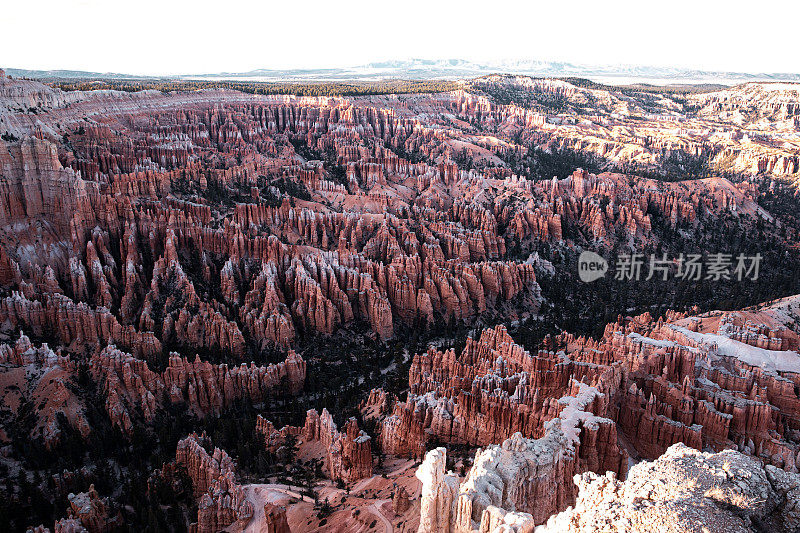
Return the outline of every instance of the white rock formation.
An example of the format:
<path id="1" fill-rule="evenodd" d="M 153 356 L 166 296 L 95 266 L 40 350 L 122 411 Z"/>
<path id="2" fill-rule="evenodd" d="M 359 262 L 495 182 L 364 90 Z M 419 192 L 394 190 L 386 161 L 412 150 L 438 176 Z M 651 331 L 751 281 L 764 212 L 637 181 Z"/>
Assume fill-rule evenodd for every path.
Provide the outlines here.
<path id="1" fill-rule="evenodd" d="M 627 480 L 620 483 L 611 472 L 602 476 L 588 472 L 574 477 L 580 491 L 575 506 L 550 518 L 546 524 L 537 528 L 536 533 L 640 532 L 685 533 L 746 533 L 760 531 L 800 531 L 800 474 L 789 473 L 773 466 L 762 467 L 756 460 L 733 450 L 712 454 L 701 452 L 679 443 L 672 446 L 656 461 L 639 463 L 630 470 Z"/>
<path id="2" fill-rule="evenodd" d="M 534 502 L 537 496 L 528 489 L 556 488 L 551 485 L 555 477 L 551 474 L 560 467 L 564 449 L 570 448 L 568 441 L 558 427 L 553 427 L 543 439 L 527 439 L 518 433 L 500 445 L 490 446 L 478 452 L 467 479 L 459 486 L 458 477 L 452 473 L 445 474 L 446 452 L 444 448 L 438 448 L 428 453 L 416 476 L 423 482 L 419 533 L 466 533 L 477 531 L 484 533 L 526 533 L 534 530 L 534 520 L 530 514 L 517 511 L 518 503 L 524 501 Z"/>
<path id="3" fill-rule="evenodd" d="M 421 518 L 418 533 L 450 533 L 454 502 L 458 491 L 459 483 L 457 475 L 451 472 L 445 473 L 446 467 L 446 449 L 441 447 L 427 453 L 425 460 L 416 472 L 416 476 L 423 484 L 421 496 Z"/>

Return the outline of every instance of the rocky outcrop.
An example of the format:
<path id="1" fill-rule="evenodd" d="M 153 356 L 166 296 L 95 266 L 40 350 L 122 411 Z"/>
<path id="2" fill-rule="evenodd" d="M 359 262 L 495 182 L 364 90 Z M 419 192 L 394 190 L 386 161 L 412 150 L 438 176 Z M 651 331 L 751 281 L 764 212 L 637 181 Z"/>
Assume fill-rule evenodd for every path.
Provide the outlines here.
<path id="1" fill-rule="evenodd" d="M 69 355 L 53 352 L 47 344 L 34 345 L 24 333 L 20 332 L 18 340 L 12 344 L 0 344 L 0 376 L 2 383 L 0 390 L 0 404 L 9 407 L 9 416 L 0 427 L 5 432 L 15 421 L 27 430 L 29 438 L 42 443 L 46 448 L 51 449 L 61 442 L 64 432 L 71 430 L 86 438 L 92 432 L 84 400 L 81 396 L 77 378 L 78 365 Z M 32 411 L 32 416 L 24 421 L 17 418 L 25 412 L 20 405 L 36 406 Z"/>
<path id="2" fill-rule="evenodd" d="M 765 349 L 742 342 L 738 330 L 717 326 L 727 318 L 719 313 L 709 313 L 696 317 L 681 318 L 671 323 L 638 324 L 627 334 L 618 331 L 607 335 L 608 350 L 618 353 L 629 370 L 622 382 L 619 422 L 621 429 L 631 437 L 631 442 L 644 457 L 655 458 L 673 443 L 683 442 L 698 449 L 708 447 L 719 450 L 733 446 L 743 452 L 760 455 L 773 465 L 795 472 L 799 448 L 785 428 L 794 426 L 798 411 L 794 389 L 800 378 L 800 365 L 794 364 L 797 353 Z"/>
<path id="3" fill-rule="evenodd" d="M 546 342 L 558 352 L 541 351 L 533 356 L 514 343 L 502 327 L 484 331 L 477 340 L 468 339 L 462 354 L 432 350 L 415 356 L 409 372 L 410 391 L 406 402 L 397 402 L 391 415 L 382 418 L 381 444 L 388 453 L 418 455 L 432 438 L 444 443 L 483 445 L 466 479 L 457 488 L 457 499 L 448 501 L 442 449 L 429 455 L 419 472 L 430 496 L 422 505 L 421 531 L 527 531 L 574 503 L 577 494 L 569 479 L 583 472 L 622 474 L 627 468 L 627 451 L 646 458 L 657 458 L 677 443 L 695 448 L 736 449 L 767 464 L 767 471 L 791 477 L 797 471 L 796 396 L 800 358 L 796 352 L 771 350 L 746 341 L 759 338 L 743 331 L 763 331 L 758 321 L 771 324 L 791 316 L 792 301 L 781 301 L 748 314 L 744 327 L 736 327 L 741 316 L 714 312 L 696 316 L 673 313 L 656 321 L 648 314 L 610 324 L 600 341 L 563 334 Z M 782 343 L 795 343 L 793 331 L 772 325 L 771 335 Z M 517 432 L 506 439 L 504 431 Z"/>
<path id="4" fill-rule="evenodd" d="M 254 514 L 253 504 L 246 499 L 243 487 L 236 482 L 234 473 L 230 471 L 221 475 L 211 483 L 206 492 L 202 494 L 198 502 L 197 533 L 213 533 L 228 528 L 233 531 L 243 531 L 245 527 L 251 520 Z M 282 522 L 285 524 L 285 515 Z"/>
<path id="5" fill-rule="evenodd" d="M 795 427 L 799 408 L 794 390 L 800 374 L 796 352 L 770 350 L 742 342 L 740 330 L 718 327 L 721 315 L 713 313 L 696 317 L 672 316 L 673 323 L 642 316 L 608 328 L 600 341 L 564 335 L 552 341 L 559 352 L 540 351 L 533 356 L 514 344 L 502 328 L 485 331 L 478 340 L 468 340 L 462 355 L 434 350 L 415 356 L 409 372 L 410 393 L 406 402 L 397 402 L 391 415 L 381 421 L 381 445 L 386 453 L 420 456 L 426 442 L 432 437 L 444 442 L 484 445 L 503 441 L 516 431 L 530 438 L 542 437 L 544 424 L 564 412 L 562 397 L 574 394 L 576 380 L 599 388 L 604 397 L 589 411 L 614 420 L 640 456 L 654 458 L 679 441 L 699 449 L 709 446 L 718 450 L 733 446 L 746 453 L 768 454 L 770 463 L 794 472 L 799 451 L 789 428 Z"/>
<path id="6" fill-rule="evenodd" d="M 392 509 L 396 515 L 400 515 L 406 512 L 410 508 L 411 504 L 409 499 L 409 495 L 405 488 L 400 486 L 394 488 L 392 495 Z"/>
<path id="7" fill-rule="evenodd" d="M 372 389 L 369 394 L 368 398 L 360 404 L 359 409 L 365 419 L 374 418 L 378 418 L 387 413 L 390 407 L 390 396 L 382 389 Z"/>
<path id="8" fill-rule="evenodd" d="M 600 475 L 590 473 L 574 476 L 579 492 L 575 506 L 549 519 L 545 527 L 536 530 L 543 532 L 649 531 L 682 532 L 707 531 L 711 533 L 763 531 L 793 531 L 800 527 L 800 476 L 772 466 L 763 467 L 758 461 L 732 450 L 712 454 L 700 452 L 676 443 L 655 461 L 641 463 L 633 467 L 625 481 L 619 481 L 614 474 Z"/>
<path id="9" fill-rule="evenodd" d="M 106 499 L 101 499 L 95 489 L 91 484 L 88 491 L 75 494 L 70 492 L 68 499 L 70 506 L 68 510 L 69 516 L 55 521 L 54 528 L 54 533 L 104 533 L 117 530 L 120 525 L 116 518 L 109 518 Z M 28 529 L 28 533 L 49 533 L 50 529 L 40 526 Z"/>
<path id="10" fill-rule="evenodd" d="M 290 528 L 287 520 L 285 508 L 267 503 L 264 506 L 264 520 L 259 525 L 259 533 L 290 533 Z"/>
<path id="11" fill-rule="evenodd" d="M 330 479 L 350 484 L 372 475 L 373 470 L 371 437 L 365 432 L 359 429 L 355 418 L 349 418 L 340 432 L 331 415 L 325 408 L 320 415 L 316 410 L 312 409 L 307 412 L 304 427 L 286 426 L 279 430 L 268 420 L 258 415 L 255 429 L 263 436 L 266 448 L 274 453 L 285 445 L 290 435 L 299 439 L 300 444 L 306 443 L 321 442 L 325 451 L 325 466 Z"/>
<path id="12" fill-rule="evenodd" d="M 237 325 L 229 321 L 212 305 L 200 299 L 179 261 L 174 230 L 169 229 L 166 234 L 164 254 L 154 265 L 150 290 L 145 297 L 139 322 L 140 329 L 146 331 L 155 331 L 157 324 L 154 317 L 161 317 L 160 336 L 163 342 L 199 348 L 209 348 L 229 352 L 236 358 L 240 357 L 244 350 L 244 338 Z"/>
<path id="13" fill-rule="evenodd" d="M 255 511 L 254 503 L 247 498 L 247 489 L 236 481 L 233 462 L 226 452 L 215 447 L 212 454 L 205 450 L 204 444 L 209 444 L 206 436 L 192 434 L 179 442 L 176 452 L 176 463 L 184 466 L 192 480 L 195 496 L 198 500 L 197 522 L 192 529 L 198 533 L 214 533 L 221 530 L 234 531 L 243 531 L 248 528 L 269 533 L 288 533 L 289 529 L 284 508 L 269 504 L 265 505 L 263 515 L 259 515 L 258 523 L 254 522 Z"/>
<path id="14" fill-rule="evenodd" d="M 18 144 L 0 143 L 0 164 L 4 178 L 0 192 L 0 225 L 30 224 L 37 220 L 46 220 L 55 231 L 55 238 L 77 245 L 80 241 L 71 243 L 72 235 L 77 236 L 95 219 L 89 198 L 95 188 L 93 184 L 88 184 L 72 169 L 62 167 L 58 157 L 58 148 L 56 144 L 29 136 Z"/>
<path id="15" fill-rule="evenodd" d="M 457 476 L 451 472 L 446 472 L 446 448 L 438 448 L 428 453 L 425 459 L 416 472 L 416 476 L 422 484 L 421 501 L 421 513 L 419 533 L 446 533 L 451 531 L 451 524 L 454 507 L 458 492 L 459 481 Z"/>
<path id="16" fill-rule="evenodd" d="M 153 356 L 161 351 L 162 345 L 154 335 L 148 332 L 142 333 L 130 325 L 124 325 L 106 308 L 92 308 L 83 302 L 77 303 L 61 293 L 49 294 L 37 297 L 27 296 L 23 292 L 13 291 L 11 295 L 0 299 L 0 318 L 16 329 L 23 329 L 38 337 L 54 336 L 62 344 L 79 353 L 92 352 L 94 347 L 103 346 L 116 343 L 122 347 L 130 348 L 132 353 L 145 358 Z"/>
<path id="17" fill-rule="evenodd" d="M 584 359 L 592 353 L 575 352 L 569 355 L 546 351 L 531 355 L 513 341 L 503 325 L 483 332 L 478 340 L 468 339 L 463 352 L 457 357 L 453 350 L 443 352 L 433 349 L 415 356 L 409 371 L 410 393 L 406 402 L 397 402 L 391 415 L 383 419 L 381 426 L 381 446 L 386 453 L 421 457 L 427 441 L 432 438 L 449 443 L 484 445 L 501 442 L 518 432 L 528 437 L 542 436 L 545 422 L 558 416 L 567 405 L 559 399 L 578 390 L 577 381 L 583 380 L 606 391 L 614 391 L 620 375 L 617 365 L 600 365 Z M 596 414 L 604 417 L 610 397 L 600 393 L 590 408 Z"/>
<path id="18" fill-rule="evenodd" d="M 210 455 L 203 445 L 209 441 L 205 435 L 199 435 L 194 433 L 179 441 L 176 451 L 176 463 L 185 467 L 192 482 L 195 497 L 198 498 L 207 492 L 209 488 L 221 475 L 234 472 L 234 462 L 223 450 L 215 447 Z"/>
<path id="19" fill-rule="evenodd" d="M 363 431 L 359 430 L 358 425 L 355 418 L 350 418 L 340 433 L 328 410 L 324 409 L 319 417 L 314 409 L 308 412 L 303 434 L 307 441 L 319 440 L 324 444 L 327 451 L 327 466 L 331 479 L 340 480 L 349 484 L 372 475 L 372 467 L 371 438 Z"/>
<path id="20" fill-rule="evenodd" d="M 597 416 L 588 411 L 595 403 L 600 392 L 581 383 L 574 395 L 560 399 L 565 406 L 560 416 L 546 423 L 544 436 L 538 439 L 528 439 L 517 433 L 499 445 L 491 445 L 479 451 L 466 479 L 459 485 L 457 476 L 450 474 L 444 475 L 445 453 L 444 447 L 428 453 L 417 475 L 423 483 L 423 493 L 420 532 L 438 531 L 447 532 L 494 531 L 503 524 L 513 531 L 531 531 L 534 525 L 542 523 L 550 516 L 574 502 L 576 494 L 568 482 L 577 472 L 592 471 L 601 472 L 611 471 L 624 473 L 627 468 L 627 455 L 618 447 L 615 423 L 611 420 Z"/>
<path id="21" fill-rule="evenodd" d="M 68 498 L 70 505 L 70 514 L 81 523 L 82 526 L 90 533 L 100 533 L 109 530 L 108 518 L 107 513 L 106 504 L 99 496 L 93 485 L 91 485 L 88 491 L 76 494 L 69 494 Z"/>

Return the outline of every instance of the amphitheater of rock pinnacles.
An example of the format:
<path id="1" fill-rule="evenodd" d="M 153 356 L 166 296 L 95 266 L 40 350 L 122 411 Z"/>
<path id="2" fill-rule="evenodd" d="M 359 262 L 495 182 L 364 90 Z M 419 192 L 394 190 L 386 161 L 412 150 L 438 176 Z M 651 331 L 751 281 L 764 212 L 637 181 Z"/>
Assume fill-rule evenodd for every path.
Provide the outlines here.
<path id="1" fill-rule="evenodd" d="M 505 533 L 618 531 L 755 532 L 800 530 L 800 195 L 800 86 L 756 83 L 684 94 L 626 91 L 523 76 L 489 76 L 434 90 L 400 95 L 316 96 L 254 94 L 228 87 L 126 91 L 61 86 L 0 73 L 0 479 L 0 524 L 9 531 L 60 532 L 163 531 Z M 650 255 L 676 257 L 689 243 L 707 252 L 761 254 L 761 277 L 737 286 L 733 271 L 718 284 L 706 279 L 615 283 L 613 270 L 591 286 L 577 279 L 576 257 L 585 249 L 608 257 L 642 250 L 644 279 Z M 701 161 L 709 170 L 702 176 L 673 176 L 673 161 Z M 524 106 L 508 94 L 528 96 L 539 103 Z"/>

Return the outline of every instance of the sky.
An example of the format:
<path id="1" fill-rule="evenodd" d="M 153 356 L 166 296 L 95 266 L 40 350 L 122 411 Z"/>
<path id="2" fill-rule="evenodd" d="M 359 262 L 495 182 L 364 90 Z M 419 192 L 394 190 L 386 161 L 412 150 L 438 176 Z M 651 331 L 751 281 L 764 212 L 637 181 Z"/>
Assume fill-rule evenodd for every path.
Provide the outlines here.
<path id="1" fill-rule="evenodd" d="M 349 67 L 376 61 L 415 58 L 435 59 L 454 58 L 476 61 L 519 58 L 564 61 L 585 65 L 625 64 L 745 72 L 800 72 L 796 23 L 800 18 L 800 2 L 793 0 L 724 1 L 712 0 L 636 0 L 463 1 L 299 0 L 282 2 L 227 0 L 217 1 L 151 0 L 129 1 L 107 0 L 3 0 L 0 11 L 3 44 L 0 48 L 0 68 L 59 69 L 158 75 L 240 72 L 258 69 Z"/>

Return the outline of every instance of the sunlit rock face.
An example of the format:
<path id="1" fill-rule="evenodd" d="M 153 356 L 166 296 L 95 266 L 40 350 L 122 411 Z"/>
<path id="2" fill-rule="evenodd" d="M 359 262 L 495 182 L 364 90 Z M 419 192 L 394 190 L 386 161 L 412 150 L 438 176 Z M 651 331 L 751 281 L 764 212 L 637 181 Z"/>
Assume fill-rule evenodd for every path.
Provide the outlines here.
<path id="1" fill-rule="evenodd" d="M 479 532 L 581 531 L 602 522 L 633 531 L 653 521 L 678 532 L 706 522 L 710 531 L 797 528 L 800 448 L 800 367 L 797 296 L 740 311 L 622 317 L 595 340 L 562 332 L 529 353 L 510 334 L 516 324 L 538 318 L 544 298 L 539 283 L 555 270 L 545 251 L 666 246 L 665 230 L 703 237 L 723 220 L 750 230 L 775 229 L 790 249 L 798 229 L 780 223 L 758 203 L 762 181 L 798 173 L 798 96 L 796 86 L 754 84 L 678 99 L 665 94 L 628 96 L 552 80 L 488 76 L 451 93 L 347 98 L 262 96 L 222 90 L 183 92 L 66 92 L 0 75 L 0 404 L 0 438 L 4 446 L 25 435 L 51 451 L 68 439 L 91 439 L 98 432 L 92 421 L 103 415 L 126 443 L 173 412 L 189 413 L 198 424 L 244 402 L 262 407 L 274 400 L 302 399 L 313 359 L 304 360 L 303 344 L 355 335 L 381 343 L 404 343 L 407 334 L 480 325 L 461 349 L 409 350 L 408 391 L 399 398 L 378 389 L 356 400 L 367 423 L 310 408 L 303 425 L 275 428 L 266 412 L 254 424 L 270 454 L 294 439 L 324 465 L 324 482 L 362 490 L 333 512 L 329 528 L 368 530 L 391 519 L 419 532 Z M 271 487 L 240 481 L 234 459 L 197 432 L 181 439 L 163 476 L 183 467 L 193 483 L 192 531 L 288 531 L 289 522 L 306 527 L 313 512 L 272 503 Z M 73 493 L 55 531 L 100 531 L 116 525 L 109 497 L 85 486 Z M 573 169 L 554 179 L 528 167 L 537 148 L 551 155 L 563 150 L 596 156 L 598 170 Z M 393 464 L 391 485 L 372 455 L 423 460 L 421 466 Z M 468 449 L 473 462 L 456 475 L 446 468 L 452 448 Z M 704 164 L 701 179 L 683 180 L 691 162 Z M 717 171 L 737 173 L 738 181 L 715 176 Z"/>

